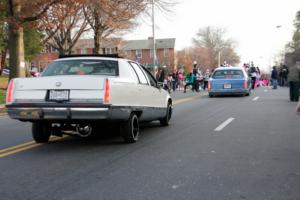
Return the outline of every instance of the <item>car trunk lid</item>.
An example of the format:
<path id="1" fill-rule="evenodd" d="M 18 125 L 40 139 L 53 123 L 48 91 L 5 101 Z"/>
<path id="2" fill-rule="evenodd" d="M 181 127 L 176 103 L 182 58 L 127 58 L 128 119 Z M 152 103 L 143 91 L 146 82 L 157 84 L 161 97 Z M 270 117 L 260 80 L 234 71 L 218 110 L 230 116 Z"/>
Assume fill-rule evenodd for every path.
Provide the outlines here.
<path id="1" fill-rule="evenodd" d="M 44 77 L 32 78 L 18 79 L 16 80 L 15 95 L 15 100 L 19 102 L 31 102 L 42 101 L 42 102 L 51 100 L 49 96 L 51 91 L 65 91 L 68 95 L 67 101 L 79 101 L 99 101 L 99 99 L 103 99 L 104 93 L 105 81 L 108 77 L 100 76 L 76 76 L 62 76 Z"/>

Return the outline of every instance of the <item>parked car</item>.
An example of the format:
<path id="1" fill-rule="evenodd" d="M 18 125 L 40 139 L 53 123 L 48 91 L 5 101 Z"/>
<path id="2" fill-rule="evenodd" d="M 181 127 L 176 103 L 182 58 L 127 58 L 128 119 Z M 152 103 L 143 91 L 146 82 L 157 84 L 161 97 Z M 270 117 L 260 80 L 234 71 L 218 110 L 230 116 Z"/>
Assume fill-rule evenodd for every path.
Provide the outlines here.
<path id="1" fill-rule="evenodd" d="M 2 75 L 10 76 L 9 75 L 10 73 L 10 69 L 6 68 L 5 67 L 2 71 Z"/>
<path id="2" fill-rule="evenodd" d="M 169 94 L 163 90 L 149 71 L 139 64 L 133 61 L 116 57 L 86 56 L 61 58 L 50 64 L 40 77 L 32 78 L 19 78 L 11 80 L 7 92 L 7 101 L 6 106 L 8 114 L 11 118 L 23 121 L 32 122 L 32 131 L 33 139 L 38 143 L 46 143 L 49 139 L 50 135 L 60 135 L 67 131 L 74 131 L 82 137 L 87 137 L 97 132 L 103 122 L 112 122 L 120 126 L 121 134 L 125 142 L 130 143 L 136 142 L 140 133 L 139 126 L 140 122 L 148 122 L 158 120 L 162 126 L 167 126 L 172 115 L 172 100 Z"/>
<path id="3" fill-rule="evenodd" d="M 238 67 L 221 67 L 216 69 L 209 80 L 208 87 L 209 97 L 213 97 L 219 95 L 244 95 L 249 96 L 251 92 L 251 80 L 248 76 L 244 68 Z"/>

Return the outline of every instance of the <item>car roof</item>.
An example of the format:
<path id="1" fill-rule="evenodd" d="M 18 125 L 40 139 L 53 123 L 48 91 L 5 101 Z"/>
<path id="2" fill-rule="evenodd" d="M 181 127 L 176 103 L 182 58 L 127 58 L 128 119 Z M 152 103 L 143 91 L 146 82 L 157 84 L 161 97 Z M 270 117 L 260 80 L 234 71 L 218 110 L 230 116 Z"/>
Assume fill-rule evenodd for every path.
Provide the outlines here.
<path id="1" fill-rule="evenodd" d="M 126 60 L 128 59 L 121 58 L 105 57 L 89 56 L 81 56 L 83 57 L 77 56 L 79 57 L 73 57 L 59 58 L 55 60 L 54 61 L 54 62 L 59 61 L 74 60 L 108 60 L 113 61 Z"/>
<path id="2" fill-rule="evenodd" d="M 215 71 L 220 70 L 244 70 L 244 68 L 240 67 L 219 67 L 215 69 Z"/>

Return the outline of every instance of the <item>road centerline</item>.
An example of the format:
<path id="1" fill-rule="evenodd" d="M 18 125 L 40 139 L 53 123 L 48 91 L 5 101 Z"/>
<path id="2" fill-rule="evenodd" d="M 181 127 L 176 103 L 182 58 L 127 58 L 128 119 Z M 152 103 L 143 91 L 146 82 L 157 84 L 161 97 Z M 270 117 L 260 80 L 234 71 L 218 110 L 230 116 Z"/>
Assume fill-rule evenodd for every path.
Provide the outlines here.
<path id="1" fill-rule="evenodd" d="M 33 141 L 32 141 L 18 145 L 3 149 L 1 149 L 0 154 L 0 158 L 1 158 L 14 154 L 27 150 L 32 149 L 36 147 L 42 146 L 46 143 L 36 143 Z M 69 137 L 67 136 L 60 137 L 54 136 L 52 136 L 49 141 L 50 142 L 55 142 L 63 139 Z"/>
<path id="2" fill-rule="evenodd" d="M 214 131 L 216 132 L 220 132 L 221 131 L 232 122 L 236 119 L 234 118 L 228 118 L 228 119 L 219 125 Z"/>
<path id="3" fill-rule="evenodd" d="M 0 149 L 0 158 L 1 158 L 15 154 L 21 152 L 28 150 L 45 145 L 46 144 L 38 143 L 33 142 L 35 141 L 30 141 L 25 143 L 24 143 L 9 147 L 4 149 Z M 200 96 L 201 98 L 201 95 L 196 95 L 198 96 L 189 97 L 176 100 L 173 103 L 174 106 L 177 105 L 193 101 L 199 99 Z M 66 137 L 67 136 L 62 137 L 62 138 L 53 136 L 50 140 L 50 142 L 52 142 L 60 140 Z"/>

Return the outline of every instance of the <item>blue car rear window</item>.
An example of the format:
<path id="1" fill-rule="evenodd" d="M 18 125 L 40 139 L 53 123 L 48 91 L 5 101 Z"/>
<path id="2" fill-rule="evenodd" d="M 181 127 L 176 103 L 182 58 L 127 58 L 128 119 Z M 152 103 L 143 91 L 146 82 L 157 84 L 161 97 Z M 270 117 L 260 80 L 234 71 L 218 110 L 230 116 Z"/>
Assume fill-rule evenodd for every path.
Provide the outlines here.
<path id="1" fill-rule="evenodd" d="M 218 70 L 216 71 L 215 71 L 212 77 L 212 78 L 217 79 L 240 79 L 244 78 L 244 75 L 242 70 Z"/>

